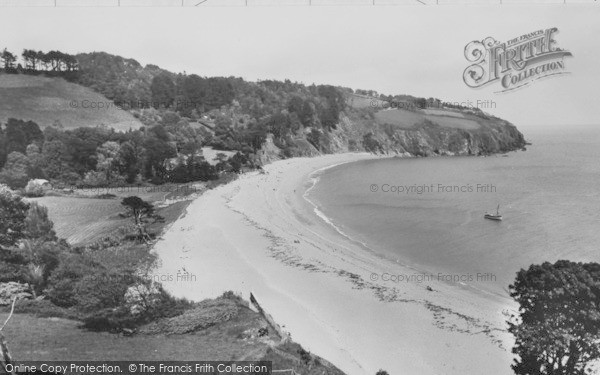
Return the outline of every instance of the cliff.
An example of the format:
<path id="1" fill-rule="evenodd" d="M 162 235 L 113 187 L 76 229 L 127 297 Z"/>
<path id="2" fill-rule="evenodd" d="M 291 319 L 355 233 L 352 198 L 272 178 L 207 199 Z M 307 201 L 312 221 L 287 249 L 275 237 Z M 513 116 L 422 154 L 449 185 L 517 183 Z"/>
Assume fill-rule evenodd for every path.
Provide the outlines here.
<path id="1" fill-rule="evenodd" d="M 294 138 L 293 156 L 314 156 L 319 154 L 363 151 L 384 154 L 393 154 L 406 157 L 423 156 L 478 156 L 524 149 L 526 144 L 522 133 L 511 122 L 483 113 L 470 110 L 444 109 L 383 109 L 347 108 L 341 115 L 335 128 L 328 132 L 319 129 L 318 143 L 308 141 L 312 129 L 304 130 L 304 136 Z M 267 163 L 281 158 L 284 152 L 282 148 L 277 148 L 271 134 L 261 149 L 261 160 Z"/>

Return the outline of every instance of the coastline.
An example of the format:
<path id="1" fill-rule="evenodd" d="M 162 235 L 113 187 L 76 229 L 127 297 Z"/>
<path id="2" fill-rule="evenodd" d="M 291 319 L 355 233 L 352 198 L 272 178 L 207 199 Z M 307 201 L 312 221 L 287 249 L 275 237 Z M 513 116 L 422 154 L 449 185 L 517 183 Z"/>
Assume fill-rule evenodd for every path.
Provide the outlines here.
<path id="1" fill-rule="evenodd" d="M 315 183 L 315 173 L 340 164 L 377 157 L 365 153 L 327 155 L 314 158 L 298 158 L 283 160 L 265 166 L 264 173 L 254 172 L 243 175 L 237 180 L 209 191 L 190 204 L 185 215 L 174 223 L 155 246 L 160 262 L 155 274 L 169 280 L 163 282 L 164 287 L 175 296 L 196 300 L 215 297 L 228 290 L 240 293 L 247 298 L 252 291 L 277 322 L 308 350 L 328 360 L 348 374 L 372 374 L 381 368 L 393 373 L 435 374 L 510 373 L 512 340 L 505 330 L 503 311 L 514 307 L 504 299 L 480 294 L 441 282 L 397 282 L 374 280 L 372 274 L 414 274 L 415 270 L 388 261 L 372 254 L 325 222 L 305 195 Z M 177 273 L 187 272 L 193 276 L 178 282 Z"/>

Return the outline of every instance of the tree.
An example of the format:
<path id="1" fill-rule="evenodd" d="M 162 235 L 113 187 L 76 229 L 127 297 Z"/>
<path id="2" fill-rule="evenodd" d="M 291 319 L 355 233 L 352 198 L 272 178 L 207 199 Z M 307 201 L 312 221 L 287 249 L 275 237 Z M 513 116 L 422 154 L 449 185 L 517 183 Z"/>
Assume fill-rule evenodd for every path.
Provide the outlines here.
<path id="1" fill-rule="evenodd" d="M 26 226 L 24 221 L 29 207 L 28 204 L 4 185 L 0 185 L 0 216 L 3 220 L 0 220 L 0 247 L 5 246 L 13 246 L 21 239 L 25 237 Z"/>
<path id="2" fill-rule="evenodd" d="M 116 168 L 116 161 L 120 151 L 120 146 L 117 142 L 109 141 L 104 143 L 97 148 L 97 171 L 104 172 L 106 181 L 109 182 L 112 180 L 114 172 Z"/>
<path id="3" fill-rule="evenodd" d="M 38 54 L 39 53 L 34 50 L 30 50 L 24 49 L 22 53 L 22 56 L 25 63 L 25 69 L 35 71 L 37 70 L 38 58 Z"/>
<path id="4" fill-rule="evenodd" d="M 120 173 L 125 176 L 127 183 L 133 183 L 138 175 L 140 170 L 140 163 L 142 158 L 143 150 L 138 144 L 132 141 L 127 141 L 122 143 L 116 160 L 117 167 Z"/>
<path id="5" fill-rule="evenodd" d="M 5 71 L 8 72 L 14 69 L 15 68 L 14 64 L 16 61 L 16 56 L 5 48 L 0 55 L 0 58 L 4 67 Z"/>
<path id="6" fill-rule="evenodd" d="M 160 183 L 164 182 L 167 172 L 166 160 L 177 156 L 176 149 L 170 145 L 172 144 L 154 136 L 149 136 L 144 143 L 144 148 L 149 151 L 145 155 L 145 176 L 150 179 L 155 179 L 155 181 Z"/>
<path id="7" fill-rule="evenodd" d="M 540 265 L 531 265 L 528 270 L 519 270 L 515 283 L 510 286 L 511 296 L 520 304 L 519 315 L 513 317 L 508 321 L 509 331 L 514 335 L 516 340 L 513 352 L 519 356 L 512 367 L 517 375 L 577 375 L 592 374 L 589 365 L 600 358 L 600 267 L 597 263 L 577 263 L 561 260 L 553 264 L 547 262 Z"/>
<path id="8" fill-rule="evenodd" d="M 38 240 L 43 242 L 48 241 L 56 241 L 57 239 L 55 231 L 53 229 L 54 223 L 49 219 L 48 210 L 45 206 L 40 205 L 36 202 L 32 202 L 30 205 L 25 218 L 25 233 L 28 239 Z"/>
<path id="9" fill-rule="evenodd" d="M 175 85 L 173 81 L 169 75 L 165 73 L 161 73 L 153 78 L 150 87 L 152 95 L 152 103 L 155 108 L 163 107 L 168 108 L 172 105 L 175 99 L 176 93 L 176 89 Z"/>
<path id="10" fill-rule="evenodd" d="M 22 153 L 25 153 L 28 145 L 34 142 L 39 143 L 43 142 L 44 136 L 38 125 L 32 121 L 25 121 L 12 118 L 9 118 L 6 125 L 5 133 L 7 145 L 7 152 L 9 153 L 15 151 Z"/>
<path id="11" fill-rule="evenodd" d="M 43 171 L 48 178 L 58 178 L 65 172 L 70 170 L 69 164 L 70 158 L 69 152 L 63 142 L 59 140 L 55 140 L 51 141 L 46 141 L 43 145 L 42 149 Z"/>
<path id="12" fill-rule="evenodd" d="M 15 189 L 24 188 L 27 184 L 29 178 L 28 174 L 29 166 L 28 158 L 20 152 L 12 152 L 8 155 L 6 163 L 0 175 L 0 181 Z"/>
<path id="13" fill-rule="evenodd" d="M 145 229 L 144 224 L 147 218 L 153 217 L 155 211 L 154 207 L 151 203 L 147 202 L 136 196 L 129 196 L 122 200 L 121 204 L 126 207 L 129 213 L 133 218 L 141 239 L 145 240 L 149 237 Z"/>
<path id="14" fill-rule="evenodd" d="M 34 143 L 27 145 L 26 154 L 28 162 L 28 171 L 27 173 L 30 178 L 44 178 L 43 169 L 42 171 L 43 161 L 42 156 L 39 147 Z"/>
<path id="15" fill-rule="evenodd" d="M 181 93 L 183 96 L 184 102 L 190 104 L 189 108 L 185 108 L 182 112 L 184 115 L 188 115 L 192 110 L 191 106 L 192 104 L 196 107 L 200 107 L 201 111 L 203 108 L 204 102 L 206 95 L 207 89 L 207 85 L 206 80 L 199 76 L 194 74 L 183 77 L 181 84 Z"/>

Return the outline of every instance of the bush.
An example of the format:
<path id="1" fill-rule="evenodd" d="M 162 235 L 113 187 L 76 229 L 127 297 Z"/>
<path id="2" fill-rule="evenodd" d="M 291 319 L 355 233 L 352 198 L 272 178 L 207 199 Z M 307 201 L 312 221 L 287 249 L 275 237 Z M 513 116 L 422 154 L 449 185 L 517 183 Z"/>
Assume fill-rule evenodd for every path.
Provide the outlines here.
<path id="1" fill-rule="evenodd" d="M 5 305 L 11 305 L 15 298 L 19 299 L 23 299 L 32 298 L 32 294 L 30 292 L 30 287 L 28 284 L 24 284 L 16 282 L 9 282 L 7 283 L 0 283 L 0 306 Z"/>
<path id="2" fill-rule="evenodd" d="M 13 249 L 2 249 L 0 246 L 0 282 L 26 282 L 26 266 L 30 259 L 24 252 Z"/>
<path id="3" fill-rule="evenodd" d="M 59 307 L 55 305 L 46 299 L 21 299 L 15 305 L 15 313 L 26 314 L 31 314 L 41 318 L 55 317 L 59 318 L 79 320 L 79 316 L 75 311 Z M 8 311 L 8 308 L 4 309 Z"/>
<path id="4" fill-rule="evenodd" d="M 24 190 L 26 196 L 31 197 L 40 197 L 44 196 L 45 192 L 45 191 L 44 187 L 40 184 L 33 181 L 35 180 L 30 180 L 27 184 Z"/>
<path id="5" fill-rule="evenodd" d="M 93 331 L 101 331 L 117 333 L 122 331 L 125 329 L 134 329 L 137 325 L 137 318 L 132 316 L 126 308 L 115 308 L 111 309 L 105 309 L 99 310 L 88 315 L 83 318 L 83 327 Z"/>
<path id="6" fill-rule="evenodd" d="M 83 255 L 79 254 L 66 254 L 61 257 L 60 263 L 49 278 L 48 282 L 49 286 L 46 291 L 46 294 L 51 301 L 58 306 L 63 307 L 71 307 L 76 306 L 78 302 L 77 295 L 77 284 L 86 277 L 91 280 L 90 276 L 96 274 L 95 269 L 99 266 L 89 260 L 85 259 Z"/>
<path id="7" fill-rule="evenodd" d="M 108 185 L 108 181 L 106 177 L 106 173 L 102 171 L 90 171 L 85 174 L 83 181 L 84 186 L 93 187 L 101 187 L 106 186 Z"/>
<path id="8" fill-rule="evenodd" d="M 184 299 L 178 299 L 171 296 L 159 287 L 156 294 L 152 295 L 152 303 L 139 310 L 133 309 L 134 305 L 123 303 L 119 306 L 114 308 L 107 308 L 99 309 L 89 313 L 83 320 L 83 327 L 92 330 L 97 331 L 120 332 L 125 329 L 133 329 L 156 320 L 173 318 L 181 315 L 186 311 L 193 307 L 192 303 Z"/>

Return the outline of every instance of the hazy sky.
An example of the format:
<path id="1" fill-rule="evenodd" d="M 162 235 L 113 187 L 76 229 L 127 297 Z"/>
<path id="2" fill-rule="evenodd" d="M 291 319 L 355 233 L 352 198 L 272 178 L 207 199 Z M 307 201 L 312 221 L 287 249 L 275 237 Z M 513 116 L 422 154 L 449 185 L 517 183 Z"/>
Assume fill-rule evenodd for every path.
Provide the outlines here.
<path id="1" fill-rule="evenodd" d="M 25 48 L 48 50 L 57 49 L 70 53 L 102 51 L 133 58 L 144 64 L 152 63 L 176 72 L 184 71 L 205 76 L 240 76 L 250 80 L 265 79 L 289 79 L 306 83 L 323 83 L 376 90 L 388 94 L 406 93 L 418 96 L 437 97 L 445 101 L 490 100 L 497 106 L 487 111 L 509 120 L 524 129 L 541 126 L 600 124 L 600 53 L 598 39 L 600 35 L 600 6 L 594 6 L 541 6 L 349 6 L 313 7 L 303 6 L 281 7 L 109 8 L 3 8 L 0 13 L 0 46 L 19 53 Z M 490 36 L 505 41 L 536 30 L 558 26 L 557 46 L 572 52 L 573 57 L 565 60 L 570 74 L 538 81 L 526 88 L 509 93 L 495 94 L 501 87 L 497 84 L 473 90 L 463 83 L 462 74 L 468 63 L 463 55 L 466 43 Z"/>

